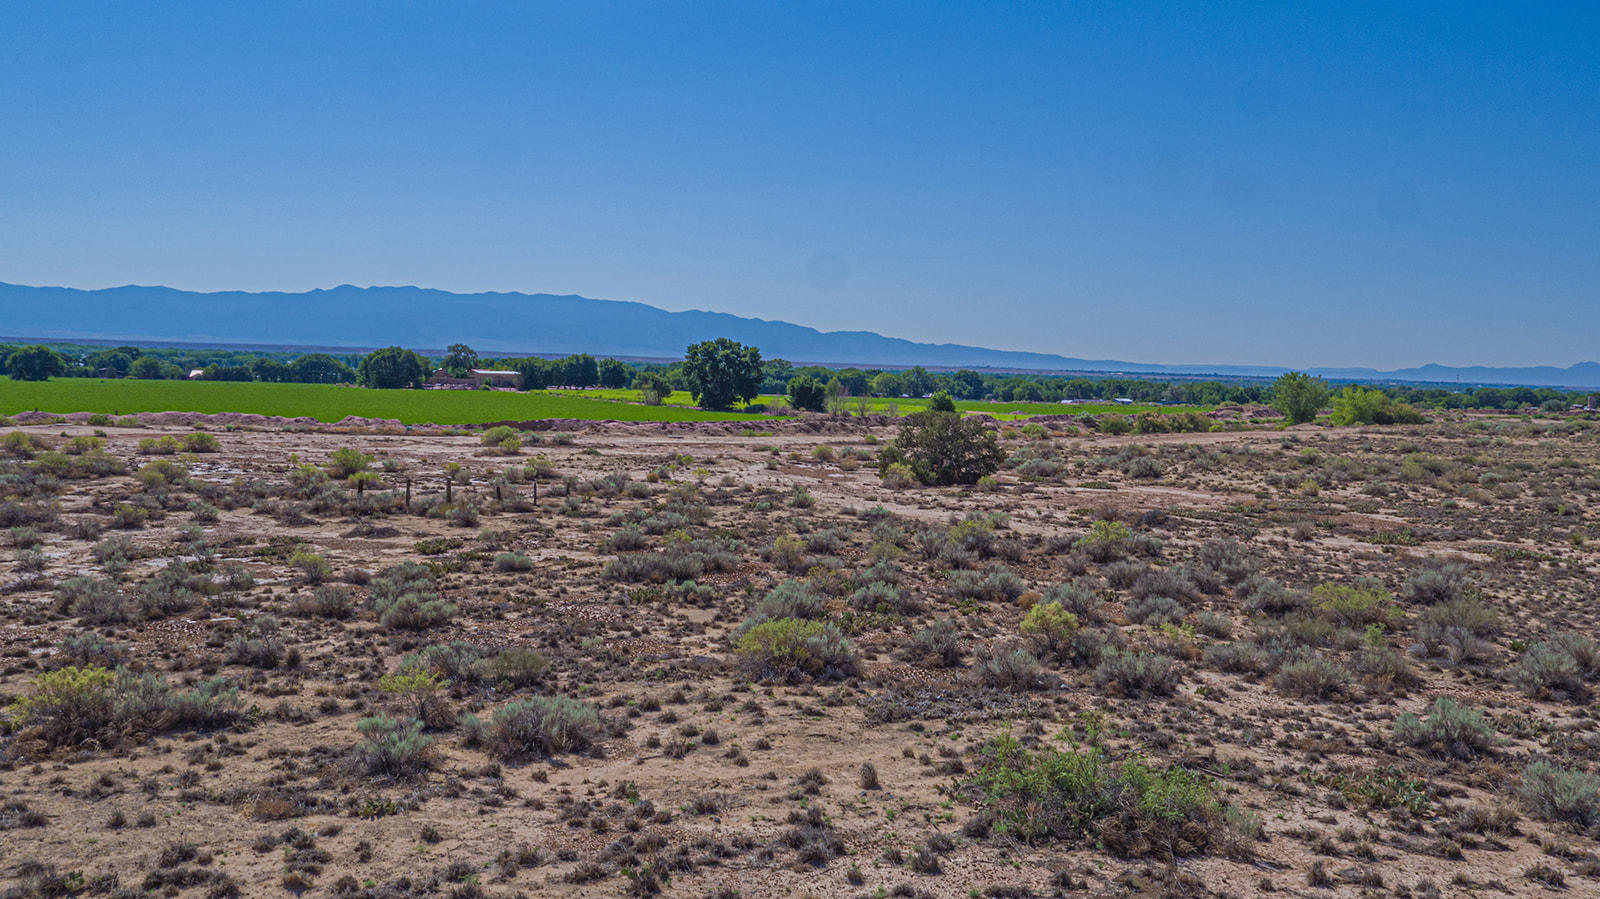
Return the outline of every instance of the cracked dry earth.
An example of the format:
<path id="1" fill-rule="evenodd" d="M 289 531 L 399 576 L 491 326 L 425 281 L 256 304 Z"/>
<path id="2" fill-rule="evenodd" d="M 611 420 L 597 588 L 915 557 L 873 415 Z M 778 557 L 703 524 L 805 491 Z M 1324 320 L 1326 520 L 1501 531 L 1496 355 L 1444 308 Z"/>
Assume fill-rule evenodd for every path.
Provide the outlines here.
<path id="1" fill-rule="evenodd" d="M 1063 424 L 1005 428 L 1006 465 L 986 488 L 885 488 L 872 461 L 894 430 L 654 435 L 598 426 L 557 441 L 529 433 L 519 454 L 490 456 L 475 436 L 252 430 L 217 432 L 214 452 L 140 453 L 192 430 L 36 426 L 8 432 L 0 469 L 0 700 L 7 704 L 0 777 L 0 896 L 347 896 L 1475 896 L 1600 894 L 1595 553 L 1600 433 L 1594 421 L 1462 417 L 1407 428 L 1258 430 L 1104 437 Z M 751 642 L 765 616 L 829 633 L 830 664 L 780 664 Z M 496 731 L 496 712 L 534 697 L 570 699 L 571 736 Z M 44 685 L 104 669 L 82 703 L 53 718 Z M 364 486 L 324 472 L 344 448 L 371 456 Z M 409 743 L 384 757 L 357 722 L 381 716 Z M 1074 794 L 1073 759 L 1112 779 Z"/>

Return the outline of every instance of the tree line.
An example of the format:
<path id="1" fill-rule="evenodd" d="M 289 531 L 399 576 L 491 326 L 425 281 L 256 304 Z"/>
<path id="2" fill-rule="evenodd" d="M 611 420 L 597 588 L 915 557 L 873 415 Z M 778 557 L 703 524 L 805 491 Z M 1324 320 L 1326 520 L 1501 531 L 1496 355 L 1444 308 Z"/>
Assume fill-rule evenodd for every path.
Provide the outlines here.
<path id="1" fill-rule="evenodd" d="M 420 387 L 439 367 L 460 378 L 473 369 L 517 371 L 526 391 L 553 387 L 635 389 L 646 402 L 659 402 L 673 391 L 687 391 L 701 403 L 702 388 L 712 386 L 712 403 L 726 409 L 738 396 L 785 395 L 797 409 L 822 409 L 831 397 L 921 398 L 941 394 L 957 399 L 1011 402 L 1108 401 L 1123 398 L 1139 403 L 1199 405 L 1268 404 L 1283 408 L 1286 380 L 1180 381 L 1153 378 L 1023 375 L 970 370 L 930 371 L 921 366 L 893 370 L 852 367 L 797 366 L 782 358 L 762 359 L 759 350 L 725 339 L 694 344 L 681 360 L 668 363 L 629 362 L 582 353 L 554 359 L 539 357 L 481 357 L 467 344 L 454 344 L 438 359 L 399 347 L 388 347 L 365 355 L 178 348 L 104 347 L 76 345 L 0 346 L 0 373 L 22 381 L 66 377 L 179 379 L 199 369 L 198 379 L 282 383 L 343 383 L 382 388 Z M 1450 388 L 1421 385 L 1375 385 L 1361 388 L 1404 408 L 1563 410 L 1586 395 L 1549 388 L 1513 387 Z M 736 396 L 706 382 L 710 374 L 738 380 Z M 1356 405 L 1364 410 L 1378 402 L 1369 397 Z"/>

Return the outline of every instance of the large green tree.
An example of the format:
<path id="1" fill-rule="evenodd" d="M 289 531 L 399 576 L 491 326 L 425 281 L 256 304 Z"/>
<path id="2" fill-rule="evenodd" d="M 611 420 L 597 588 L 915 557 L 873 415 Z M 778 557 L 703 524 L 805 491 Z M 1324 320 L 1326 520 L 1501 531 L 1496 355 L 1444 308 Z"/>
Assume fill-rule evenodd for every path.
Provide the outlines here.
<path id="1" fill-rule="evenodd" d="M 65 371 L 65 363 L 61 356 L 48 347 L 41 345 L 23 346 L 9 355 L 6 361 L 6 371 L 11 379 L 21 381 L 44 381 L 54 376 L 62 375 Z"/>
<path id="2" fill-rule="evenodd" d="M 893 444 L 879 453 L 880 474 L 896 463 L 908 465 L 919 482 L 932 485 L 974 484 L 982 477 L 994 473 L 1006 457 L 999 446 L 996 432 L 977 419 L 964 418 L 960 413 L 928 410 L 907 415 Z"/>
<path id="3" fill-rule="evenodd" d="M 746 346 L 727 338 L 692 344 L 687 348 L 683 370 L 695 403 L 706 409 L 723 410 L 731 408 L 736 402 L 747 403 L 758 395 L 763 375 L 763 366 L 759 348 Z"/>
<path id="4" fill-rule="evenodd" d="M 1307 373 L 1290 371 L 1281 376 L 1274 382 L 1272 406 L 1283 414 L 1290 424 L 1298 424 L 1312 421 L 1328 399 L 1328 390 L 1324 381 Z"/>
<path id="5" fill-rule="evenodd" d="M 362 386 L 384 389 L 395 389 L 421 386 L 429 375 L 428 361 L 415 352 L 398 346 L 391 346 L 371 353 L 362 359 L 358 372 L 358 381 Z"/>
<path id="6" fill-rule="evenodd" d="M 608 358 L 599 361 L 598 366 L 599 383 L 603 388 L 618 389 L 627 387 L 633 381 L 634 371 L 629 365 L 612 358 Z"/>
<path id="7" fill-rule="evenodd" d="M 356 373 L 349 366 L 327 354 L 308 354 L 295 359 L 288 367 L 288 378 L 294 382 L 309 383 L 348 383 L 356 380 Z"/>
<path id="8" fill-rule="evenodd" d="M 476 351 L 468 345 L 458 343 L 449 346 L 441 367 L 447 370 L 452 377 L 461 378 L 465 377 L 470 370 L 479 367 L 479 357 Z"/>
<path id="9" fill-rule="evenodd" d="M 826 387 L 816 379 L 808 375 L 798 375 L 789 381 L 787 387 L 790 404 L 797 410 L 822 412 L 825 408 L 827 400 Z"/>

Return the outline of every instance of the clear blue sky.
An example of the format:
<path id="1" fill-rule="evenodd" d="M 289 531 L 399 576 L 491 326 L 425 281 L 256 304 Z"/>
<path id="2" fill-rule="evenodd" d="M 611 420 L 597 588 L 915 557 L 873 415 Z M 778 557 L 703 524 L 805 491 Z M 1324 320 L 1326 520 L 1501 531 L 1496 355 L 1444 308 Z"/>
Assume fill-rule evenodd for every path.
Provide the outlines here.
<path id="1" fill-rule="evenodd" d="M 1305 365 L 1562 364 L 1600 357 L 1600 5 L 1491 4 L 782 3 L 17 3 L 0 8 L 0 281 L 90 287 L 137 283 L 197 289 L 301 289 L 345 283 L 570 293 L 795 321 L 825 329 L 868 329 L 915 339 L 1145 361 Z"/>

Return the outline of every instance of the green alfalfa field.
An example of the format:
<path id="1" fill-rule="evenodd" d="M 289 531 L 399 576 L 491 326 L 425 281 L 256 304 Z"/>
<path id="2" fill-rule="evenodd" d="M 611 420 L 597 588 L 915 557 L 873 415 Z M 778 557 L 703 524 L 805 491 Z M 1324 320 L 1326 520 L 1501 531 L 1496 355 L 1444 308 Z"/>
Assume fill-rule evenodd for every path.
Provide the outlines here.
<path id="1" fill-rule="evenodd" d="M 20 382 L 0 377 L 0 416 L 35 410 L 60 414 L 84 412 L 120 415 L 143 412 L 248 413 L 289 418 L 304 417 L 332 423 L 350 416 L 399 420 L 404 423 L 471 424 L 503 420 L 564 419 L 667 422 L 749 420 L 767 418 L 761 415 L 710 412 L 673 405 L 652 406 L 535 391 L 526 392 L 429 390 L 379 390 L 320 384 L 116 379 L 57 379 L 41 382 Z"/>
<path id="2" fill-rule="evenodd" d="M 470 424 L 506 420 L 560 419 L 669 422 L 758 420 L 772 417 L 761 414 L 710 412 L 691 407 L 689 394 L 678 391 L 657 407 L 641 404 L 637 390 L 504 392 L 500 391 L 376 390 L 339 385 L 284 383 L 59 378 L 43 382 L 22 382 L 0 377 L 0 416 L 35 410 L 60 414 L 83 412 L 119 415 L 146 412 L 245 413 L 335 422 L 350 416 L 399 420 L 407 424 Z M 987 414 L 999 419 L 1016 419 L 1042 414 L 1080 414 L 1205 411 L 1210 407 L 1082 405 L 961 401 L 956 405 L 962 412 Z M 926 399 L 866 399 L 867 411 L 874 414 L 906 414 L 926 407 Z M 758 397 L 771 408 L 785 408 L 782 397 Z M 849 411 L 858 411 L 853 400 Z"/>

